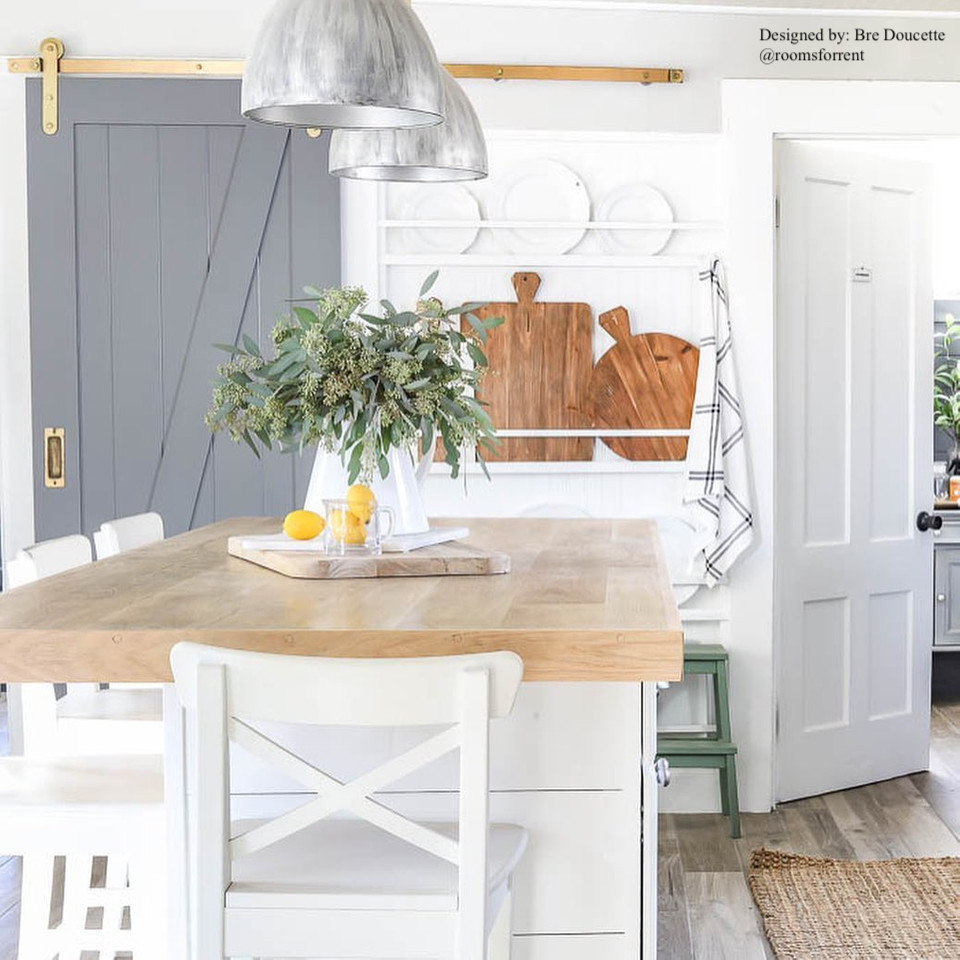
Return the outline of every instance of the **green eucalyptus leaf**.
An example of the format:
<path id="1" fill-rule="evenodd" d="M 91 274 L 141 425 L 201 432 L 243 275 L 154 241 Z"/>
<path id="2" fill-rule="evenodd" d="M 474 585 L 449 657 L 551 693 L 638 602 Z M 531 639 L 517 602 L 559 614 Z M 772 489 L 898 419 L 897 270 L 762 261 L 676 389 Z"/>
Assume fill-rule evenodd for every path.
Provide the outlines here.
<path id="1" fill-rule="evenodd" d="M 273 396 L 273 392 L 269 387 L 262 383 L 255 381 L 251 381 L 249 385 L 250 391 L 264 398 L 268 398 Z"/>
<path id="2" fill-rule="evenodd" d="M 425 296 L 434 285 L 439 275 L 439 270 L 434 270 L 424 281 L 420 289 L 419 296 L 421 298 Z"/>
<path id="3" fill-rule="evenodd" d="M 348 467 L 352 472 L 355 468 L 358 474 L 361 466 L 362 455 L 363 449 L 361 444 L 357 443 L 353 447 L 349 460 Z"/>
<path id="4" fill-rule="evenodd" d="M 319 322 L 319 318 L 315 312 L 309 309 L 302 307 L 293 307 L 293 313 L 304 327 L 308 328 Z"/>
<path id="5" fill-rule="evenodd" d="M 258 345 L 254 339 L 245 333 L 242 336 L 243 342 L 248 352 L 256 357 L 260 357 L 261 353 Z"/>
<path id="6" fill-rule="evenodd" d="M 257 457 L 260 460 L 260 453 L 253 441 L 248 430 L 244 429 L 241 435 L 242 438 Z"/>
<path id="7" fill-rule="evenodd" d="M 486 367 L 488 364 L 488 359 L 482 350 L 474 342 L 468 342 L 466 346 L 467 352 L 477 367 Z"/>

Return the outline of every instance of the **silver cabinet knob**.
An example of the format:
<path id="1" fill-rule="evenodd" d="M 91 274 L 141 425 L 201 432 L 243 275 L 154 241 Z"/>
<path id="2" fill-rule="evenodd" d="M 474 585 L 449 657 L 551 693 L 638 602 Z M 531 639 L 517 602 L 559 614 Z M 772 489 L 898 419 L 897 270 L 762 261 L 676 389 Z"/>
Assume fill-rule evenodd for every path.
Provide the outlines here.
<path id="1" fill-rule="evenodd" d="M 655 761 L 654 767 L 656 779 L 658 784 L 663 787 L 669 786 L 670 782 L 670 765 L 668 759 L 661 757 Z"/>
<path id="2" fill-rule="evenodd" d="M 936 595 L 936 599 L 938 603 L 944 603 L 946 599 L 946 598 L 945 594 L 941 593 L 940 593 Z"/>

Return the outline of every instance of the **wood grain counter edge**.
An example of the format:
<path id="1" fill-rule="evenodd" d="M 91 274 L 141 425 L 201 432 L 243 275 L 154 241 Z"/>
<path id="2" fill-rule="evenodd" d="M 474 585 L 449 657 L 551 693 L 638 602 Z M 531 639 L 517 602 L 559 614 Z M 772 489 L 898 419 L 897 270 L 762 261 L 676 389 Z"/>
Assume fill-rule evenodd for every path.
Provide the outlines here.
<path id="1" fill-rule="evenodd" d="M 169 651 L 175 643 L 183 640 L 284 654 L 338 657 L 393 657 L 436 656 L 512 649 L 524 660 L 524 681 L 627 681 L 680 680 L 682 672 L 683 638 L 681 630 L 612 631 L 608 630 L 483 630 L 455 632 L 447 630 L 398 630 L 385 637 L 384 631 L 337 630 L 205 630 L 138 629 L 130 632 L 53 630 L 38 636 L 37 631 L 0 630 L 0 679 L 6 682 L 170 682 Z M 78 663 L 77 649 L 84 649 L 83 663 Z"/>

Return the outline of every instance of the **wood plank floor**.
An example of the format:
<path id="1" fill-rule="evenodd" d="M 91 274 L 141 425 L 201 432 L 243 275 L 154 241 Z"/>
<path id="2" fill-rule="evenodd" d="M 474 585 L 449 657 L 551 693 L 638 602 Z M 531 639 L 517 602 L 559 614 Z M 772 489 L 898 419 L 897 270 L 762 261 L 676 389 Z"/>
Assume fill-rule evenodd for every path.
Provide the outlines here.
<path id="1" fill-rule="evenodd" d="M 774 956 L 767 945 L 745 879 L 750 852 L 760 846 L 811 855 L 863 859 L 903 856 L 960 855 L 960 701 L 935 703 L 932 712 L 931 771 L 856 789 L 781 805 L 770 814 L 743 814 L 743 838 L 730 840 L 726 818 L 715 815 L 662 815 L 660 825 L 660 895 L 659 960 L 770 960 Z M 0 960 L 17 960 L 20 873 L 19 858 L 0 858 Z M 0 752 L 6 753 L 6 703 L 0 695 Z"/>
<path id="2" fill-rule="evenodd" d="M 718 815 L 662 815 L 660 820 L 659 937 L 658 960 L 768 960 L 773 957 L 745 880 L 751 851 L 761 846 L 808 855 L 855 859 L 878 859 L 902 856 L 960 856 L 960 701 L 937 701 L 932 710 L 931 767 L 928 772 L 855 789 L 779 805 L 771 814 L 742 814 L 742 839 L 729 839 L 727 819 Z"/>

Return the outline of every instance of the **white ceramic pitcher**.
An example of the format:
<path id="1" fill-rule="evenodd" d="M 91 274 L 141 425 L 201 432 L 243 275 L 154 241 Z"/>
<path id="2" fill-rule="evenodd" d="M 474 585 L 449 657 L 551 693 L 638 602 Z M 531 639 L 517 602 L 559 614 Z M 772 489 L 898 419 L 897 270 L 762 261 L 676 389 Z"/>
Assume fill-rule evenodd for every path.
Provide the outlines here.
<path id="1" fill-rule="evenodd" d="M 391 447 L 387 455 L 390 470 L 385 480 L 376 472 L 369 484 L 380 506 L 391 508 L 395 516 L 394 535 L 403 535 L 427 531 L 429 526 L 421 493 L 421 487 L 432 463 L 434 450 L 429 450 L 415 467 L 410 451 Z M 319 446 L 305 500 L 304 508 L 323 514 L 323 499 L 344 497 L 349 484 L 347 470 L 337 452 L 328 452 Z"/>

